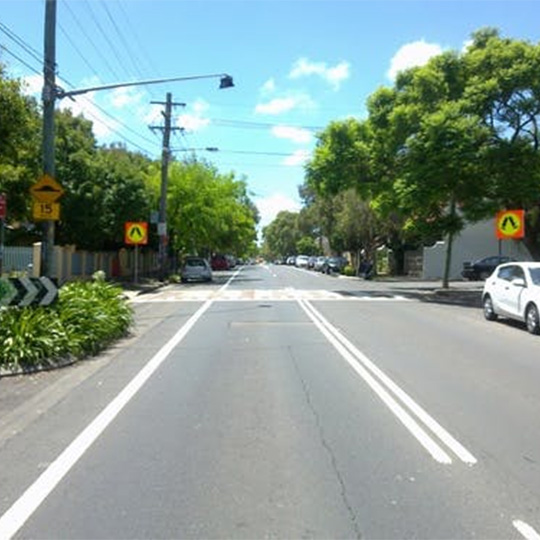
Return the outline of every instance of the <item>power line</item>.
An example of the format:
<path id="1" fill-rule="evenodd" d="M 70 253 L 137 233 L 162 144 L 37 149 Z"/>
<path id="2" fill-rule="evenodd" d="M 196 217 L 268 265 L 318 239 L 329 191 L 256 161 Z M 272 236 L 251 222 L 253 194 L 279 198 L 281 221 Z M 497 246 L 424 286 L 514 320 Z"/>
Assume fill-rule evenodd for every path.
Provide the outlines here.
<path id="1" fill-rule="evenodd" d="M 35 73 L 39 75 L 42 73 L 30 65 L 17 55 L 11 51 L 4 45 L 0 45 L 0 48 L 16 59 L 29 69 Z"/>
<path id="2" fill-rule="evenodd" d="M 80 31 L 91 45 L 106 67 L 115 78 L 119 80 L 120 78 L 108 61 L 106 57 L 88 34 L 85 28 L 81 23 L 70 6 L 67 0 L 63 0 L 62 4 L 67 10 L 78 27 Z"/>
<path id="3" fill-rule="evenodd" d="M 8 27 L 4 24 L 0 22 L 0 30 L 7 35 L 10 39 L 16 43 L 32 57 L 39 62 L 43 61 L 42 60 L 40 53 L 25 41 L 13 31 Z"/>
<path id="4" fill-rule="evenodd" d="M 87 1 L 86 4 L 93 20 L 97 28 L 104 39 L 107 43 L 112 53 L 123 71 L 129 78 L 131 74 L 129 72 L 126 67 L 125 63 L 120 56 L 115 45 L 111 40 L 108 35 L 103 28 L 95 13 L 91 3 Z"/>

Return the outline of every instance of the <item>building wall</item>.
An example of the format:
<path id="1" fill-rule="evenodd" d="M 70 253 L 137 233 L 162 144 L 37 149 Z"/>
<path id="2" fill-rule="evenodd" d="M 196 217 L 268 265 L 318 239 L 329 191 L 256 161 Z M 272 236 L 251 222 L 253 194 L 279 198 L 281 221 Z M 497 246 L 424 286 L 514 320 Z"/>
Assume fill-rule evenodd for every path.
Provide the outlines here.
<path id="1" fill-rule="evenodd" d="M 464 262 L 473 262 L 481 258 L 499 254 L 499 241 L 495 236 L 495 220 L 491 219 L 480 223 L 469 225 L 454 241 L 452 251 L 452 260 L 450 272 L 450 279 L 461 279 L 461 272 Z M 424 248 L 422 278 L 427 279 L 443 279 L 447 242 L 438 242 L 433 246 Z M 500 254 L 524 261 L 531 260 L 530 254 L 522 242 L 514 240 L 502 240 L 500 244 Z"/>

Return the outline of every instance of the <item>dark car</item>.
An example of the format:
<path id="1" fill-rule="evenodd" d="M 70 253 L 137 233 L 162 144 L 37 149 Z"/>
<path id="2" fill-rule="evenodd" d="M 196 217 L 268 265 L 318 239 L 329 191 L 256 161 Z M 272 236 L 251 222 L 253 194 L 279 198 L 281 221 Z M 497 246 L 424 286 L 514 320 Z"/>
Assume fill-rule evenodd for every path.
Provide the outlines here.
<path id="1" fill-rule="evenodd" d="M 228 259 L 223 255 L 214 255 L 211 259 L 210 263 L 212 270 L 216 271 L 223 270 L 228 270 L 230 269 L 230 265 Z"/>
<path id="2" fill-rule="evenodd" d="M 347 259 L 343 257 L 337 256 L 333 256 L 327 258 L 322 267 L 321 271 L 328 274 L 335 273 L 341 273 L 343 269 L 347 264 Z"/>
<path id="3" fill-rule="evenodd" d="M 471 280 L 483 280 L 490 276 L 498 265 L 515 260 L 510 257 L 496 255 L 498 256 L 491 256 L 480 259 L 473 263 L 465 262 L 461 274 L 463 278 Z"/>

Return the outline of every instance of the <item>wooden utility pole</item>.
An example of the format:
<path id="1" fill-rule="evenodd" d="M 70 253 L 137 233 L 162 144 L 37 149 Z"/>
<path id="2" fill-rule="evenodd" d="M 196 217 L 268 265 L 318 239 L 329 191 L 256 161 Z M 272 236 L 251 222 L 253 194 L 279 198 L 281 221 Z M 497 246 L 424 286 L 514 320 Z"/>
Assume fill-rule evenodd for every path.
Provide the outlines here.
<path id="1" fill-rule="evenodd" d="M 171 131 L 184 129 L 179 127 L 172 127 L 172 106 L 185 106 L 185 103 L 173 103 L 171 93 L 167 92 L 165 102 L 151 102 L 151 103 L 165 105 L 165 111 L 162 113 L 164 117 L 164 126 L 151 126 L 151 129 L 158 129 L 163 131 L 163 140 L 161 170 L 161 186 L 158 225 L 159 247 L 159 252 L 158 256 L 159 262 L 159 276 L 162 281 L 166 279 L 168 268 L 168 263 L 167 246 L 168 242 L 167 229 L 167 214 L 166 210 L 168 183 L 168 169 L 170 158 L 170 137 Z"/>
<path id="2" fill-rule="evenodd" d="M 54 117 L 55 111 L 56 87 L 55 77 L 56 65 L 56 0 L 46 0 L 44 42 L 44 64 L 43 68 L 44 82 L 42 95 L 43 113 L 43 146 L 42 150 L 43 162 L 43 174 L 55 178 L 55 151 L 54 146 L 55 134 Z M 47 219 L 44 223 L 44 235 L 42 244 L 41 275 L 46 276 L 51 276 L 54 250 L 55 222 Z"/>

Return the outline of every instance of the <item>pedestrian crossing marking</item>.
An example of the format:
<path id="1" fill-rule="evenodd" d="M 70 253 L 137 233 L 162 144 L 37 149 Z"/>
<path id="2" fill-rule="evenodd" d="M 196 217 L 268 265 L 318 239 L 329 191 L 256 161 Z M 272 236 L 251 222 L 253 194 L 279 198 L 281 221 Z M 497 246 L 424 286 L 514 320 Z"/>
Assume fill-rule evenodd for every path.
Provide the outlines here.
<path id="1" fill-rule="evenodd" d="M 207 300 L 212 300 L 216 302 L 236 302 L 287 301 L 305 300 L 310 301 L 339 301 L 356 302 L 360 301 L 371 302 L 400 301 L 409 301 L 404 297 L 399 295 L 383 294 L 379 292 L 365 293 L 343 294 L 339 292 L 324 290 L 273 289 L 250 289 L 236 290 L 232 289 L 218 290 L 207 288 L 192 289 L 169 288 L 135 297 L 132 301 L 136 303 L 157 302 L 203 302 Z"/>

